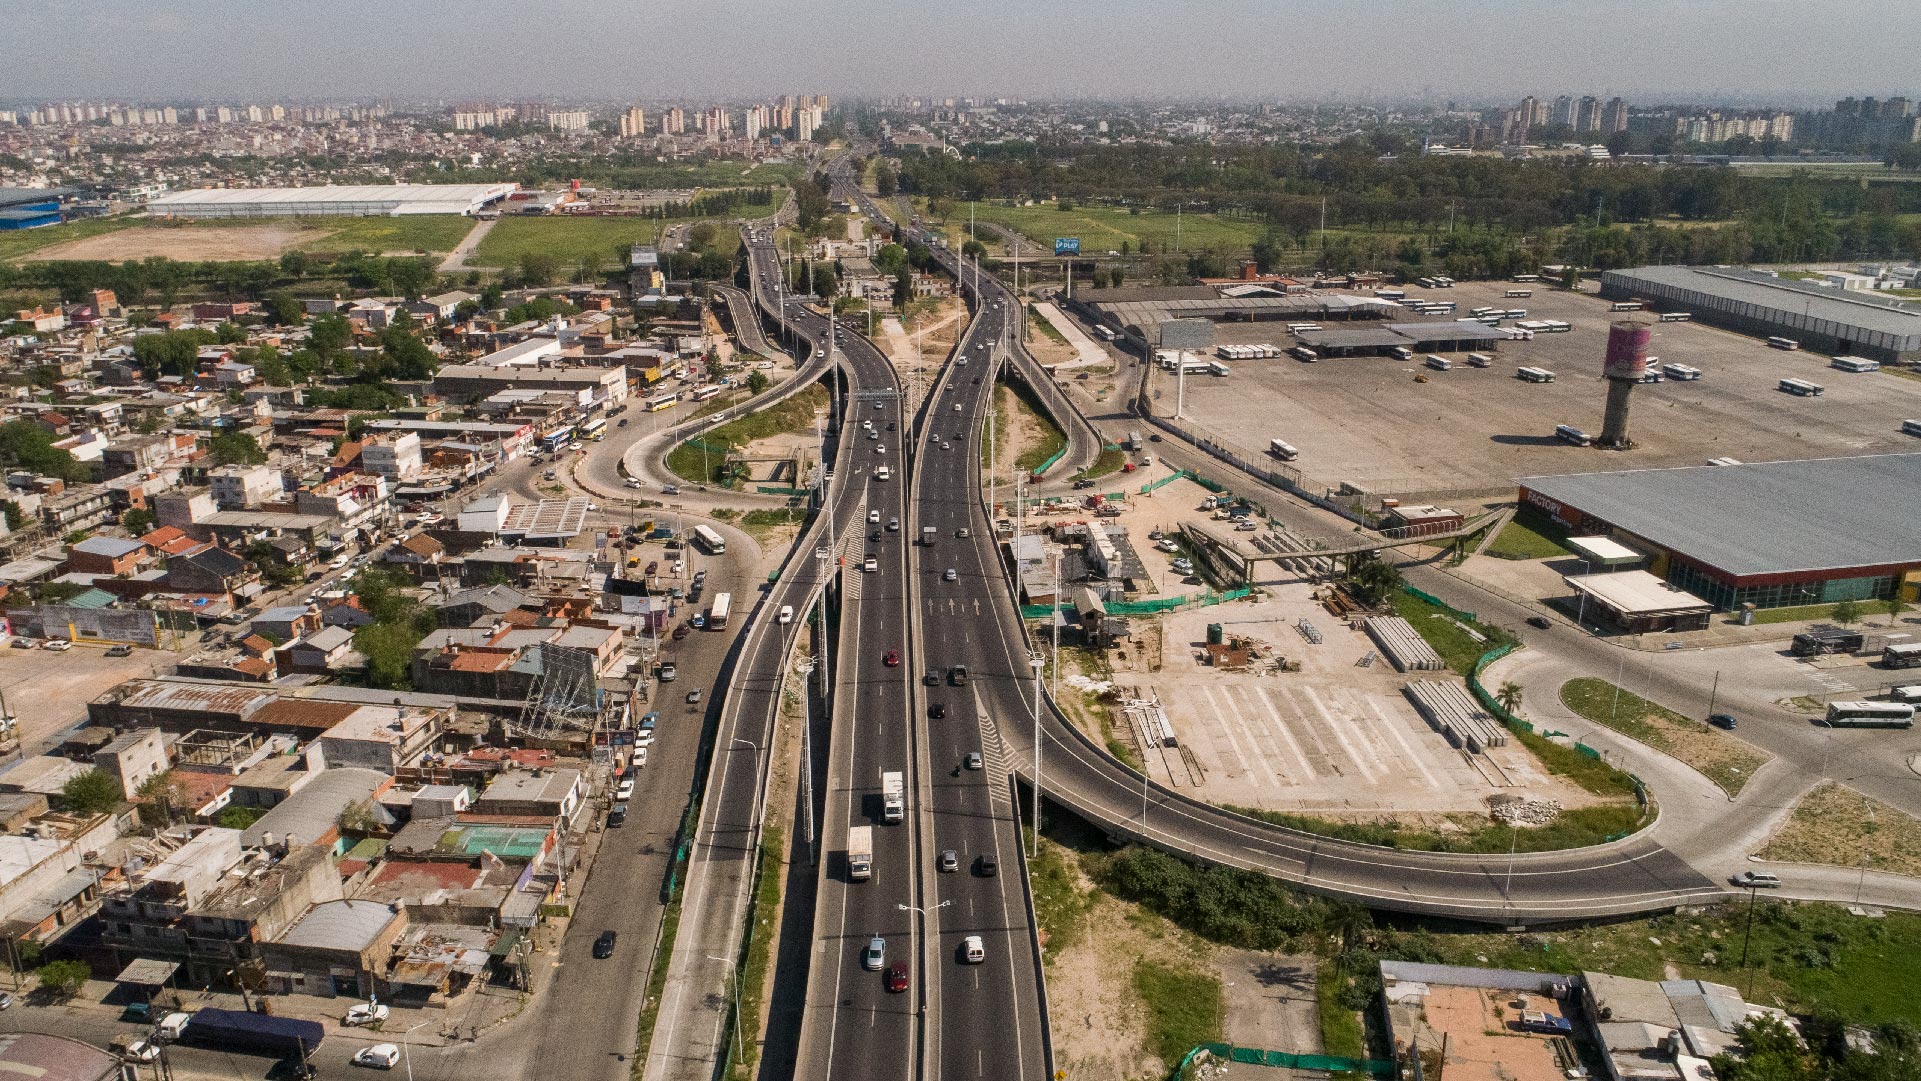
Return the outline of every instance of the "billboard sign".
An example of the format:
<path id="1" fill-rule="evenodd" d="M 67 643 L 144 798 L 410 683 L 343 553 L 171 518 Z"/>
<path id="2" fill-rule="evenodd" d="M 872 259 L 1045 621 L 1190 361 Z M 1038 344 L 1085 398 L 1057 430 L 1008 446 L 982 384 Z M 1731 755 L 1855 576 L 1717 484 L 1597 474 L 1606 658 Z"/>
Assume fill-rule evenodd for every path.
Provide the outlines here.
<path id="1" fill-rule="evenodd" d="M 1080 239 L 1076 237 L 1057 237 L 1054 241 L 1054 255 L 1076 255 L 1080 253 Z"/>
<path id="2" fill-rule="evenodd" d="M 1212 348 L 1215 343 L 1215 326 L 1210 320 L 1203 318 L 1185 318 L 1162 321 L 1159 325 L 1160 346 L 1164 348 L 1185 350 L 1204 351 Z"/>

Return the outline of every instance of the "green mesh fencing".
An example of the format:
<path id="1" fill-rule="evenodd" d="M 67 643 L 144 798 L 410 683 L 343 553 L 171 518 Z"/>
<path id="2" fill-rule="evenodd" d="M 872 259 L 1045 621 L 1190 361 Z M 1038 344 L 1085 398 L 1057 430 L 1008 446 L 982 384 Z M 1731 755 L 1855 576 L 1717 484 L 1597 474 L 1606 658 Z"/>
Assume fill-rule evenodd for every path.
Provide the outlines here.
<path id="1" fill-rule="evenodd" d="M 1063 448 L 1038 466 L 1032 471 L 1033 475 L 1039 476 L 1055 465 L 1064 457 L 1067 452 L 1067 447 Z"/>
<path id="2" fill-rule="evenodd" d="M 1230 1062 L 1278 1068 L 1323 1071 L 1335 1074 L 1363 1074 L 1374 1077 L 1395 1077 L 1397 1070 L 1393 1060 L 1359 1059 L 1313 1054 L 1301 1054 L 1249 1048 L 1223 1043 L 1204 1043 L 1193 1048 L 1184 1058 L 1172 1076 L 1178 1078 L 1202 1052 Z"/>
<path id="3" fill-rule="evenodd" d="M 1182 470 L 1156 481 L 1145 484 L 1140 489 L 1140 494 L 1148 494 L 1161 487 L 1180 479 L 1194 479 L 1195 475 L 1190 471 Z"/>

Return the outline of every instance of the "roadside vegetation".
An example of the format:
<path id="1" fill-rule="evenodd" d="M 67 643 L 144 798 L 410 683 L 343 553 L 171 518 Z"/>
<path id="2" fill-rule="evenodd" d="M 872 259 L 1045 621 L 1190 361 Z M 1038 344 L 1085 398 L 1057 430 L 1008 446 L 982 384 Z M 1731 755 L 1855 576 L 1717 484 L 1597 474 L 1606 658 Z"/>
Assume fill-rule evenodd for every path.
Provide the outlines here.
<path id="1" fill-rule="evenodd" d="M 695 483 L 722 483 L 730 455 L 757 440 L 787 433 L 800 431 L 814 423 L 817 413 L 826 408 L 828 397 L 825 386 L 815 384 L 800 390 L 778 403 L 753 412 L 680 444 L 666 456 L 667 467 L 680 478 Z"/>
<path id="2" fill-rule="evenodd" d="M 1408 620 L 1454 671 L 1464 676 L 1471 674 L 1480 657 L 1494 648 L 1514 642 L 1513 636 L 1502 629 L 1477 622 L 1460 621 L 1443 609 L 1407 592 L 1395 589 L 1389 597 L 1394 613 Z"/>
<path id="3" fill-rule="evenodd" d="M 1824 782 L 1800 800 L 1788 818 L 1776 830 L 1758 855 L 1768 860 L 1859 868 L 1921 877 L 1921 819 L 1835 782 Z"/>
<path id="4" fill-rule="evenodd" d="M 752 909 L 746 960 L 740 974 L 739 996 L 734 1021 L 743 1036 L 741 1058 L 733 1063 L 728 1075 L 745 1081 L 754 1077 L 758 1062 L 762 1024 L 761 1009 L 776 939 L 775 931 L 780 919 L 784 869 L 782 861 L 784 834 L 780 826 L 769 824 L 763 829 L 758 877 Z"/>
<path id="5" fill-rule="evenodd" d="M 1149 1049 L 1165 1063 L 1176 1064 L 1196 1045 L 1221 1039 L 1223 1018 L 1222 981 L 1218 975 L 1143 959 L 1136 963 L 1133 974 L 1134 987 L 1145 1007 Z"/>
<path id="6" fill-rule="evenodd" d="M 1009 395 L 1014 402 L 1013 413 L 1018 417 L 1026 436 L 1022 450 L 1015 460 L 1015 466 L 1021 473 L 1030 473 L 1063 451 L 1067 445 L 1066 436 L 1025 389 L 1016 385 L 1004 383 L 996 389 L 998 393 Z"/>
<path id="7" fill-rule="evenodd" d="M 1510 851 L 1527 852 L 1552 851 L 1595 845 L 1639 827 L 1647 815 L 1632 799 L 1631 787 L 1627 802 L 1562 810 L 1546 825 L 1514 829 L 1483 815 L 1467 813 L 1447 815 L 1449 830 L 1407 825 L 1388 820 L 1373 822 L 1354 822 L 1230 805 L 1226 809 L 1276 825 L 1341 840 L 1404 850 L 1498 854 Z"/>
<path id="8" fill-rule="evenodd" d="M 1670 755 L 1700 772 L 1733 797 L 1769 758 L 1748 744 L 1696 720 L 1646 700 L 1607 681 L 1586 676 L 1566 682 L 1559 691 L 1562 703 L 1581 717 Z"/>
<path id="9" fill-rule="evenodd" d="M 1569 532 L 1545 513 L 1524 504 L 1484 551 L 1486 555 L 1509 560 L 1530 560 L 1572 556 L 1573 552 L 1564 545 Z"/>

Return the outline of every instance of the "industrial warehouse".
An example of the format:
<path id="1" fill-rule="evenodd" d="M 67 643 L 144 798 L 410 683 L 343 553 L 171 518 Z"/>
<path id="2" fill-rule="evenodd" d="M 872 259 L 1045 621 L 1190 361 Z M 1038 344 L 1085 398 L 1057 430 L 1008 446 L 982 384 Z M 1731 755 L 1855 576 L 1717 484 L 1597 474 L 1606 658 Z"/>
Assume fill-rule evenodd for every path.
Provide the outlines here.
<path id="1" fill-rule="evenodd" d="M 1921 362 L 1921 307 L 1863 291 L 1838 289 L 1750 270 L 1722 267 L 1651 266 L 1604 272 L 1601 281 L 1601 296 L 1616 301 L 1641 301 L 1656 309 L 1690 312 L 1692 319 L 1763 337 L 1784 339 L 1786 345 L 1883 362 Z"/>
<path id="2" fill-rule="evenodd" d="M 1921 487 L 1921 454 L 1880 455 L 1523 478 L 1518 494 L 1522 503 L 1541 509 L 1578 534 L 1605 535 L 1644 554 L 1652 576 L 1716 609 L 1769 608 L 1899 596 L 1912 601 L 1921 578 L 1921 505 L 1913 496 Z M 1668 596 L 1669 607 L 1689 608 Z"/>
<path id="3" fill-rule="evenodd" d="M 448 185 L 349 185 L 341 186 L 202 189 L 170 193 L 153 198 L 147 205 L 149 216 L 188 218 L 227 218 L 389 216 L 432 214 L 475 214 L 519 189 L 515 183 Z"/>

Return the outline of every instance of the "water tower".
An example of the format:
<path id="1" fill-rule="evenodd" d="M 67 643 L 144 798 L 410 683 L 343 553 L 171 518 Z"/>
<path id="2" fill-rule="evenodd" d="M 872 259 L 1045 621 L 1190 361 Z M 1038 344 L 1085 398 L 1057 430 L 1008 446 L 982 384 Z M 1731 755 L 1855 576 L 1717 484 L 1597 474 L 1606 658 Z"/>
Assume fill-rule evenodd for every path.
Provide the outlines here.
<path id="1" fill-rule="evenodd" d="M 1632 449 L 1633 443 L 1628 434 L 1630 396 L 1635 385 L 1641 381 L 1647 372 L 1652 325 L 1644 320 L 1618 320 L 1611 324 L 1603 371 L 1608 386 L 1603 428 L 1599 445 L 1613 449 Z"/>

